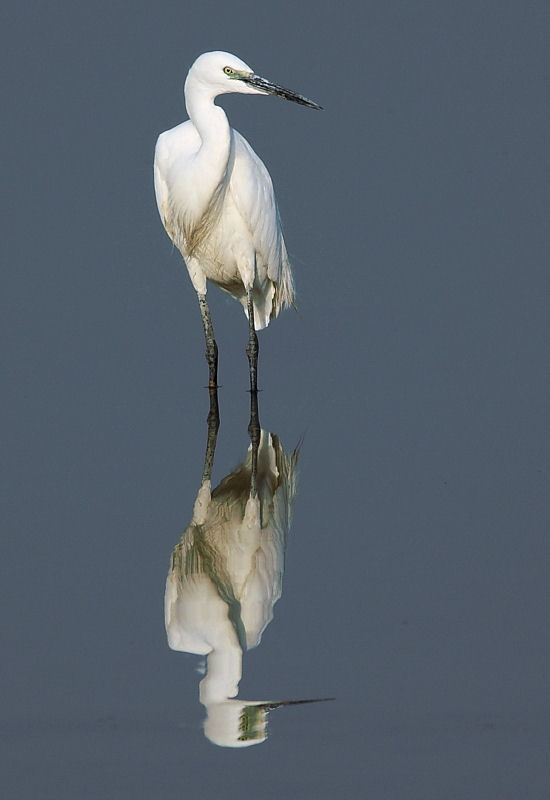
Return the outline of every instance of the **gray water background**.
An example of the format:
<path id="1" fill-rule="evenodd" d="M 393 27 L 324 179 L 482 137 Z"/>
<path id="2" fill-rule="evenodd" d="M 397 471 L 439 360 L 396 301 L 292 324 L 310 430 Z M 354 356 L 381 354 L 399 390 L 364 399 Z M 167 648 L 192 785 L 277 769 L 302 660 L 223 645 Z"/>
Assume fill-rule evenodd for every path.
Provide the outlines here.
<path id="1" fill-rule="evenodd" d="M 2 26 L 4 169 L 2 339 L 4 347 L 2 612 L 3 622 L 2 782 L 6 798 L 236 798 L 249 793 L 259 798 L 547 798 L 549 691 L 548 591 L 549 405 L 549 4 L 542 2 L 251 3 L 91 2 L 7 3 Z M 310 96 L 326 108 L 320 113 L 272 98 L 225 97 L 222 106 L 265 161 L 273 177 L 298 288 L 299 314 L 287 313 L 260 335 L 260 420 L 291 448 L 305 434 L 283 594 L 260 646 L 246 655 L 241 695 L 258 698 L 337 696 L 335 702 L 273 711 L 268 742 L 239 752 L 215 748 L 202 735 L 196 658 L 172 652 L 166 645 L 161 602 L 171 549 L 188 523 L 201 476 L 207 412 L 206 367 L 198 306 L 185 269 L 158 220 L 152 186 L 152 155 L 157 133 L 185 119 L 181 87 L 191 60 L 209 48 L 234 51 L 261 74 Z M 220 349 L 221 425 L 214 475 L 218 481 L 242 459 L 248 444 L 246 321 L 238 304 L 213 290 L 209 293 Z"/>

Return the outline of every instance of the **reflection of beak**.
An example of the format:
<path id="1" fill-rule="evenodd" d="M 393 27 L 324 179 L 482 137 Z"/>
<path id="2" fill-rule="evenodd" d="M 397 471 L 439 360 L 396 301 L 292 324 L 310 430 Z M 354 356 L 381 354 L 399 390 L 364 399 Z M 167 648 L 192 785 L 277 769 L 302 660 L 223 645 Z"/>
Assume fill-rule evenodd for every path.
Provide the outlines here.
<path id="1" fill-rule="evenodd" d="M 260 707 L 270 710 L 281 707 L 285 706 L 298 705 L 312 703 L 332 701 L 336 699 L 333 697 L 326 698 L 322 698 L 310 699 L 298 700 L 280 701 L 266 702 L 255 704 Z"/>
<path id="2" fill-rule="evenodd" d="M 275 95 L 315 109 L 323 109 L 321 106 L 290 90 L 282 87 L 254 74 L 239 78 L 245 83 L 261 90 L 266 93 Z"/>

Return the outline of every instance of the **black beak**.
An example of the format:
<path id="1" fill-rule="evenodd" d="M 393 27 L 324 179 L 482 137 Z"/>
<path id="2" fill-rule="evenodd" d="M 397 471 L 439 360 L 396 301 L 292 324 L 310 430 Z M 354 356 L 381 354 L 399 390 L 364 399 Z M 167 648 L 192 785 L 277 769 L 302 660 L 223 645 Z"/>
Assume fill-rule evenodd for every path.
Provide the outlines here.
<path id="1" fill-rule="evenodd" d="M 271 82 L 259 76 L 253 74 L 240 79 L 245 83 L 255 87 L 269 94 L 275 95 L 308 107 L 316 109 L 323 109 L 321 106 L 294 92 Z"/>

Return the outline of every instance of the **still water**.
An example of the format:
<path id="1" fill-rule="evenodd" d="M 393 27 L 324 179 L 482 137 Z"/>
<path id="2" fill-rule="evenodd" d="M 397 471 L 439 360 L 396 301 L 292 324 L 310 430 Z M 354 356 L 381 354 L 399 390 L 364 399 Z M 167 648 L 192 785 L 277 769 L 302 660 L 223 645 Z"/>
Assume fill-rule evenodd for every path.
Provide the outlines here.
<path id="1" fill-rule="evenodd" d="M 251 391 L 250 446 L 244 460 L 212 490 L 211 477 L 219 422 L 217 390 L 211 390 L 207 441 L 202 482 L 195 501 L 191 521 L 173 551 L 165 591 L 165 621 L 168 643 L 171 649 L 204 656 L 203 676 L 199 686 L 199 699 L 205 710 L 204 733 L 212 743 L 227 747 L 243 747 L 264 742 L 267 737 L 268 712 L 278 707 L 305 704 L 315 700 L 246 700 L 237 697 L 242 676 L 242 653 L 259 645 L 264 630 L 273 618 L 274 606 L 282 595 L 286 548 L 296 487 L 296 472 L 299 449 L 287 454 L 276 435 L 260 428 L 257 393 Z"/>
<path id="2" fill-rule="evenodd" d="M 9 800 L 175 800 L 183 797 L 411 800 L 548 800 L 550 727 L 548 592 L 550 577 L 549 182 L 548 3 L 358 2 L 192 3 L 109 3 L 8 3 L 4 47 L 7 100 L 2 125 L 6 135 L 2 344 L 2 642 L 3 646 L 0 791 Z M 284 313 L 260 334 L 258 409 L 247 391 L 246 319 L 234 300 L 208 292 L 220 352 L 219 427 L 207 388 L 204 340 L 194 291 L 158 220 L 152 185 L 153 146 L 158 134 L 184 119 L 181 85 L 193 57 L 216 46 L 236 53 L 260 71 L 315 97 L 326 110 L 313 113 L 273 98 L 226 97 L 222 102 L 231 122 L 261 154 L 274 181 L 296 281 L 299 312 Z"/>
<path id="3" fill-rule="evenodd" d="M 57 642 L 57 652 L 44 647 L 44 658 L 33 660 L 29 700 L 22 715 L 13 709 L 3 728 L 11 797 L 175 798 L 192 791 L 208 798 L 241 796 L 244 782 L 261 798 L 363 796 L 365 786 L 375 797 L 509 796 L 507 786 L 519 786 L 541 771 L 547 747 L 546 720 L 535 701 L 536 680 L 523 645 L 537 615 L 526 610 L 538 590 L 534 569 L 529 584 L 515 542 L 516 525 L 502 526 L 498 538 L 481 541 L 482 531 L 445 482 L 429 484 L 406 452 L 387 454 L 373 431 L 371 449 L 363 428 L 370 429 L 367 408 L 348 409 L 349 394 L 319 396 L 312 430 L 284 445 L 277 433 L 263 426 L 262 415 L 277 416 L 280 388 L 255 395 L 240 391 L 241 402 L 226 413 L 223 403 L 236 388 L 231 380 L 220 394 L 199 390 L 191 457 L 182 457 L 184 502 L 175 503 L 180 526 L 156 532 L 146 506 L 153 500 L 146 486 L 144 503 L 135 488 L 122 486 L 123 502 L 133 497 L 132 525 L 120 518 L 116 527 L 79 539 L 70 576 L 55 571 L 55 555 L 45 543 L 27 566 L 32 576 L 38 560 L 52 572 L 53 590 L 70 589 L 70 596 L 60 598 L 58 629 L 46 608 L 47 636 Z M 97 510 L 77 508 L 75 519 L 97 518 Z M 339 423 L 321 427 L 321 419 L 331 420 L 336 405 Z"/>

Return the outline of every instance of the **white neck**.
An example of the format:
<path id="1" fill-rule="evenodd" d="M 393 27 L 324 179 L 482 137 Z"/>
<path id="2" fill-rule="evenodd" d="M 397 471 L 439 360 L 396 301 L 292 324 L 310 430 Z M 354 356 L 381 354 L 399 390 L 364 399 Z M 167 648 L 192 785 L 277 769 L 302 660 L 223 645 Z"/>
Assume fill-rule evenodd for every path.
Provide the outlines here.
<path id="1" fill-rule="evenodd" d="M 192 182 L 196 187 L 200 186 L 200 190 L 198 207 L 205 208 L 214 196 L 219 186 L 224 182 L 231 149 L 231 129 L 225 113 L 222 108 L 214 104 L 215 94 L 194 78 L 188 76 L 185 85 L 185 99 L 187 111 L 190 119 L 201 139 L 201 145 L 193 160 L 192 168 L 200 179 Z"/>
<path id="2" fill-rule="evenodd" d="M 206 706 L 212 703 L 222 702 L 237 695 L 240 680 L 242 676 L 242 650 L 231 643 L 222 643 L 222 647 L 212 650 L 207 657 L 207 667 L 205 677 L 201 680 L 199 688 L 200 702 Z"/>
<path id="3" fill-rule="evenodd" d="M 228 150 L 230 145 L 230 127 L 225 113 L 221 107 L 215 105 L 214 100 L 216 96 L 211 89 L 201 84 L 194 78 L 188 76 L 184 89 L 186 108 L 190 119 L 201 137 L 202 145 L 208 148 L 214 147 L 219 148 L 223 146 Z"/>

